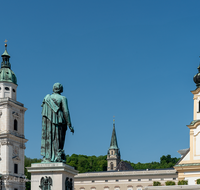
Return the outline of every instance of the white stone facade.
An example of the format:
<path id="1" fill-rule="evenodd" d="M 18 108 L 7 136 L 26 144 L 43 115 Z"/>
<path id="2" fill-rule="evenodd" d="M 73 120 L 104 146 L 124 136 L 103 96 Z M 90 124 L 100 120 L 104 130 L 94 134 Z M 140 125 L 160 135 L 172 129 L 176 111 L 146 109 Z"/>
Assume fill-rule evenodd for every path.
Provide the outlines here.
<path id="1" fill-rule="evenodd" d="M 200 88 L 195 89 L 197 90 L 191 91 L 194 96 L 193 101 L 194 99 L 193 119 L 193 121 L 188 125 L 187 125 L 190 131 L 189 136 L 190 134 L 190 148 L 183 156 L 177 165 L 173 166 L 178 172 L 178 179 L 180 180 L 184 180 L 188 181 L 188 185 L 194 185 L 197 183 L 197 179 L 200 179 Z"/>
<path id="2" fill-rule="evenodd" d="M 117 167 L 120 161 L 119 150 L 117 149 L 109 149 L 109 154 L 107 156 L 107 171 L 111 171 L 116 170 Z"/>
<path id="3" fill-rule="evenodd" d="M 167 181 L 174 181 L 177 185 L 178 181 L 178 175 L 175 169 L 161 169 L 159 170 L 149 170 L 121 171 L 111 171 L 99 172 L 81 173 L 75 176 L 75 190 L 93 190 L 91 189 L 100 190 L 144 190 L 144 188 L 148 186 L 152 186 L 154 181 L 159 181 L 163 187 Z"/>
<path id="4" fill-rule="evenodd" d="M 17 85 L 13 83 L 9 82 L 1 82 L 0 85 L 0 98 L 4 98 L 8 97 L 14 100 L 16 100 L 17 96 L 16 98 L 17 90 Z"/>
<path id="5" fill-rule="evenodd" d="M 31 167 L 27 167 L 29 173 L 30 171 L 31 175 L 31 189 L 34 190 L 42 190 L 38 187 L 40 186 L 41 179 L 46 176 L 51 178 L 52 180 L 51 190 L 66 190 L 65 186 L 65 182 L 66 178 L 68 178 L 72 180 L 73 183 L 74 181 L 74 176 L 79 173 L 71 166 L 67 165 L 63 163 L 33 163 L 35 164 L 31 164 Z M 74 190 L 74 186 L 72 189 Z"/>
<path id="6" fill-rule="evenodd" d="M 22 179 L 26 176 L 24 176 L 24 154 L 25 144 L 27 141 L 24 136 L 24 116 L 26 109 L 22 103 L 16 101 L 17 85 L 7 82 L 0 82 L 0 174 L 2 175 L 4 180 L 2 185 L 3 189 L 10 190 L 25 190 L 25 184 Z"/>

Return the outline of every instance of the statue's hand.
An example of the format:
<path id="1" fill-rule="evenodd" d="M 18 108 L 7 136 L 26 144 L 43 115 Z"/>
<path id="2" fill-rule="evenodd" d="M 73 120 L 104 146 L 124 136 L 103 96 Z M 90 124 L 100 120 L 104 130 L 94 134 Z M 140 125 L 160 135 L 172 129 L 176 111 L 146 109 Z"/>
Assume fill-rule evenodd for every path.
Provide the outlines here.
<path id="1" fill-rule="evenodd" d="M 72 133 L 74 133 L 74 128 L 71 126 L 69 127 Z"/>

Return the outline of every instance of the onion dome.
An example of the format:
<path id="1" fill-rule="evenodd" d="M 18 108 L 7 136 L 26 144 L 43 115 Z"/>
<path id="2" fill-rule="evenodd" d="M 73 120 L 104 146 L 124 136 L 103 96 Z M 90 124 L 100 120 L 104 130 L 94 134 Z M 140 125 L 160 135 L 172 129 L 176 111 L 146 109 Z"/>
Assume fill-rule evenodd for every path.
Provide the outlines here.
<path id="1" fill-rule="evenodd" d="M 7 51 L 7 44 L 5 44 L 5 50 L 3 54 L 1 55 L 2 59 L 0 71 L 0 82 L 11 82 L 17 85 L 17 79 L 14 73 L 11 69 L 11 65 L 9 61 L 10 56 Z"/>

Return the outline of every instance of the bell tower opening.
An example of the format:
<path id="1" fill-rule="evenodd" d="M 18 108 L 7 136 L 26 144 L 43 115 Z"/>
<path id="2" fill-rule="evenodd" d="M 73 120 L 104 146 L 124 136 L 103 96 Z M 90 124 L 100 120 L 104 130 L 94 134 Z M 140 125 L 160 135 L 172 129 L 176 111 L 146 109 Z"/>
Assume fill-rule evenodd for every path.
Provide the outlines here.
<path id="1" fill-rule="evenodd" d="M 16 119 L 14 121 L 14 130 L 17 131 L 18 129 L 18 123 Z"/>
<path id="2" fill-rule="evenodd" d="M 113 162 L 111 162 L 110 165 L 110 169 L 113 170 L 114 169 L 113 164 Z"/>

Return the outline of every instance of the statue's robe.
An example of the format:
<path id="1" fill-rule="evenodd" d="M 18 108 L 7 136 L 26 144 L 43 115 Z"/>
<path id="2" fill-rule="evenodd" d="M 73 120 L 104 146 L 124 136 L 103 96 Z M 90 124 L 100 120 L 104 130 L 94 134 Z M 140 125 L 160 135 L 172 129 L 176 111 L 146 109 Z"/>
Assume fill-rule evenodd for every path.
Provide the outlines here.
<path id="1" fill-rule="evenodd" d="M 43 101 L 42 106 L 43 107 L 42 112 L 42 128 L 41 149 L 41 155 L 48 161 L 54 162 L 57 156 L 57 154 L 59 150 L 63 150 L 64 146 L 66 130 L 67 130 L 67 125 L 71 127 L 71 123 L 69 111 L 66 97 L 60 95 L 60 94 L 55 93 L 51 95 L 46 95 Z"/>

